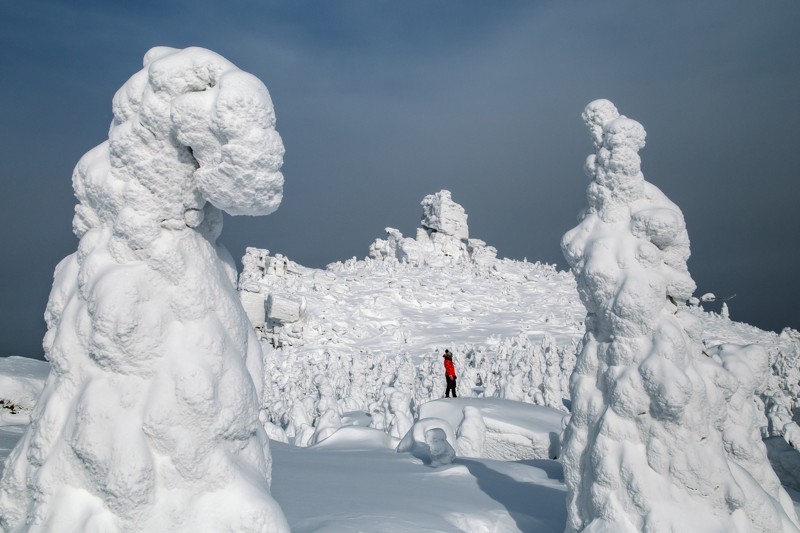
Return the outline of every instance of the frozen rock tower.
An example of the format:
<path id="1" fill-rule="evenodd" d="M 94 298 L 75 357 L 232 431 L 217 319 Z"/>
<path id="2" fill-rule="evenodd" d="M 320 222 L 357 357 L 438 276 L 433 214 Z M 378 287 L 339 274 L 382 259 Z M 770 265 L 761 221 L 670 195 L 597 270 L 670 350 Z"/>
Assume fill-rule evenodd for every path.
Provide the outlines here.
<path id="1" fill-rule="evenodd" d="M 160 47 L 146 53 L 143 70 L 132 76 L 115 95 L 109 140 L 86 153 L 72 175 L 77 204 L 73 225 L 80 242 L 77 251 L 58 264 L 46 311 L 45 353 L 53 367 L 26 433 L 9 457 L 0 486 L 0 528 L 4 531 L 70 532 L 203 531 L 288 532 L 285 517 L 270 494 L 270 453 L 258 412 L 262 384 L 260 348 L 234 288 L 235 268 L 229 253 L 216 241 L 222 229 L 222 211 L 235 215 L 265 215 L 277 209 L 282 197 L 283 142 L 275 129 L 274 109 L 266 86 L 219 55 L 201 48 L 175 49 Z"/>
<path id="2" fill-rule="evenodd" d="M 562 250 L 576 278 L 579 294 L 587 311 L 585 341 L 569 383 L 573 409 L 564 434 L 563 461 L 568 492 L 568 531 L 659 532 L 690 531 L 719 532 L 762 532 L 799 531 L 792 503 L 769 465 L 758 430 L 752 397 L 768 376 L 766 352 L 758 346 L 740 347 L 727 345 L 703 350 L 700 326 L 684 305 L 696 287 L 687 269 L 689 240 L 682 212 L 660 190 L 643 179 L 638 152 L 645 145 L 645 131 L 639 123 L 620 115 L 611 102 L 597 99 L 586 107 L 583 117 L 593 139 L 595 152 L 586 159 L 586 174 L 592 179 L 587 191 L 588 207 L 581 212 L 578 225 L 562 238 Z"/>

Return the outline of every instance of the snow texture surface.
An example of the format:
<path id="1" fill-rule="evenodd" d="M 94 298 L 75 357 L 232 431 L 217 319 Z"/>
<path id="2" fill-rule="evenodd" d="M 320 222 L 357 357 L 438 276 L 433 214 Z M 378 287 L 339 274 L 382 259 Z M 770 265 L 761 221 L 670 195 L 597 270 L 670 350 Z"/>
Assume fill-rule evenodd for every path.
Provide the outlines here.
<path id="1" fill-rule="evenodd" d="M 562 248 L 576 278 L 579 295 L 587 311 L 585 337 L 570 382 L 571 415 L 564 433 L 563 463 L 568 491 L 568 531 L 798 531 L 798 520 L 790 500 L 768 462 L 752 400 L 754 393 L 766 380 L 769 358 L 763 348 L 726 345 L 703 351 L 701 324 L 686 308 L 695 286 L 688 272 L 689 240 L 681 210 L 642 176 L 638 151 L 645 145 L 645 132 L 640 123 L 620 115 L 610 101 L 598 100 L 588 104 L 583 115 L 596 151 L 586 160 L 586 173 L 592 179 L 587 190 L 588 207 L 581 213 L 579 224 L 562 238 Z"/>
<path id="2" fill-rule="evenodd" d="M 235 268 L 229 253 L 215 242 L 222 228 L 222 213 L 260 215 L 275 211 L 282 197 L 282 141 L 275 129 L 274 109 L 265 85 L 218 55 L 200 48 L 175 49 L 160 47 L 146 53 L 143 70 L 132 76 L 115 95 L 109 139 L 83 156 L 72 174 L 77 203 L 73 229 L 80 240 L 77 251 L 58 264 L 46 312 L 45 353 L 53 368 L 31 417 L 31 425 L 9 457 L 0 484 L 0 529 L 7 531 L 101 532 L 168 531 L 288 531 L 288 526 L 269 489 L 270 463 L 268 440 L 257 415 L 262 382 L 260 346 L 235 291 Z"/>

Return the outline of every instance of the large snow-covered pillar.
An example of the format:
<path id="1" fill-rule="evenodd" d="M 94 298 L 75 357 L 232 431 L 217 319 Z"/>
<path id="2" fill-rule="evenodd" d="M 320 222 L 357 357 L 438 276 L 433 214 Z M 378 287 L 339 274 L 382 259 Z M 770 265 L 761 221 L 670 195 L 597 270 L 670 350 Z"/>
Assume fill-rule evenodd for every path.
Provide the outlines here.
<path id="1" fill-rule="evenodd" d="M 274 211 L 281 202 L 283 143 L 276 129 L 273 106 L 266 86 L 219 55 L 201 48 L 175 49 L 160 47 L 147 52 L 143 68 L 115 94 L 109 139 L 83 156 L 72 175 L 78 203 L 73 223 L 79 250 L 58 264 L 46 312 L 45 354 L 53 366 L 28 430 L 10 456 L 0 485 L 0 529 L 11 532 L 218 531 L 269 532 L 288 531 L 286 520 L 270 493 L 270 458 L 268 440 L 258 418 L 263 377 L 261 349 L 235 290 L 235 266 L 229 253 L 216 242 L 222 227 L 222 212 L 260 216 Z"/>
<path id="2" fill-rule="evenodd" d="M 752 415 L 746 413 L 754 388 L 753 377 L 767 369 L 762 348 L 703 353 L 698 323 L 683 306 L 696 287 L 687 270 L 689 240 L 681 210 L 642 176 L 638 151 L 644 146 L 645 131 L 639 123 L 620 115 L 611 101 L 599 100 L 588 104 L 583 116 L 594 142 L 595 152 L 587 158 L 586 171 L 592 180 L 587 191 L 588 207 L 581 212 L 578 225 L 562 238 L 562 250 L 576 278 L 579 294 L 587 310 L 585 338 L 570 383 L 572 411 L 564 436 L 563 461 L 568 492 L 568 531 L 797 531 L 797 519 L 790 501 L 771 470 Z"/>

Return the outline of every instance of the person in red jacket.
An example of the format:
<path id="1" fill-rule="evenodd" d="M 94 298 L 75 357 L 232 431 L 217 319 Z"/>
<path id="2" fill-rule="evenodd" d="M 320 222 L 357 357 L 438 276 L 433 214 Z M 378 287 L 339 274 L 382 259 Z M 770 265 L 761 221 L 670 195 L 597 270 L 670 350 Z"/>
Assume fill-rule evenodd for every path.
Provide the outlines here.
<path id="1" fill-rule="evenodd" d="M 447 385 L 445 397 L 449 397 L 452 390 L 453 398 L 457 398 L 456 389 L 456 378 L 457 380 L 452 353 L 447 349 L 443 355 L 444 360 L 445 374 Z"/>

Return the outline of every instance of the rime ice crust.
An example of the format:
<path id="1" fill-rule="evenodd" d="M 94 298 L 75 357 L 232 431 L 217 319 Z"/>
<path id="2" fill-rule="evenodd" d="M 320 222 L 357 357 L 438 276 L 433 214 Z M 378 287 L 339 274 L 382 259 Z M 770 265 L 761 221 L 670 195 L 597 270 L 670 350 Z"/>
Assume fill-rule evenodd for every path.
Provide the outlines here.
<path id="1" fill-rule="evenodd" d="M 395 228 L 386 228 L 387 238 L 376 240 L 370 247 L 370 257 L 377 259 L 393 258 L 414 265 L 441 265 L 448 263 L 465 261 L 477 265 L 489 266 L 496 258 L 497 250 L 478 239 L 469 239 L 468 217 L 463 207 L 452 200 L 450 191 L 442 190 L 423 198 L 421 205 L 423 209 L 421 220 L 421 227 L 417 229 L 416 239 L 406 238 Z"/>
<path id="2" fill-rule="evenodd" d="M 572 415 L 564 433 L 563 461 L 568 492 L 568 531 L 797 531 L 797 517 L 767 460 L 752 407 L 752 393 L 766 380 L 767 358 L 762 347 L 724 347 L 704 354 L 700 342 L 700 326 L 683 305 L 695 288 L 685 263 L 689 256 L 689 240 L 681 211 L 642 176 L 638 151 L 644 146 L 645 132 L 639 123 L 620 115 L 610 101 L 600 100 L 590 103 L 582 114 L 596 148 L 584 167 L 592 180 L 587 191 L 588 206 L 581 214 L 578 225 L 562 238 L 562 250 L 576 278 L 579 295 L 587 310 L 585 342 L 571 378 Z"/>
<path id="3" fill-rule="evenodd" d="M 423 210 L 423 214 L 421 222 L 423 228 L 454 237 L 460 240 L 467 240 L 469 236 L 468 233 L 467 216 L 465 211 L 462 206 L 452 201 L 451 195 L 450 191 L 442 190 L 435 194 L 426 196 L 421 203 Z"/>
<path id="4" fill-rule="evenodd" d="M 235 291 L 235 270 L 229 253 L 215 241 L 222 227 L 221 209 L 233 214 L 266 214 L 276 209 L 282 197 L 282 145 L 268 91 L 260 81 L 209 50 L 154 48 L 146 54 L 143 68 L 115 94 L 109 140 L 85 154 L 76 167 L 72 180 L 78 201 L 73 225 L 80 242 L 77 251 L 58 264 L 46 312 L 48 328 L 43 347 L 53 369 L 33 414 L 31 426 L 9 458 L 0 487 L 0 529 L 7 531 L 289 531 L 286 521 L 269 491 L 270 461 L 267 437 L 257 418 L 262 385 L 260 347 Z"/>

